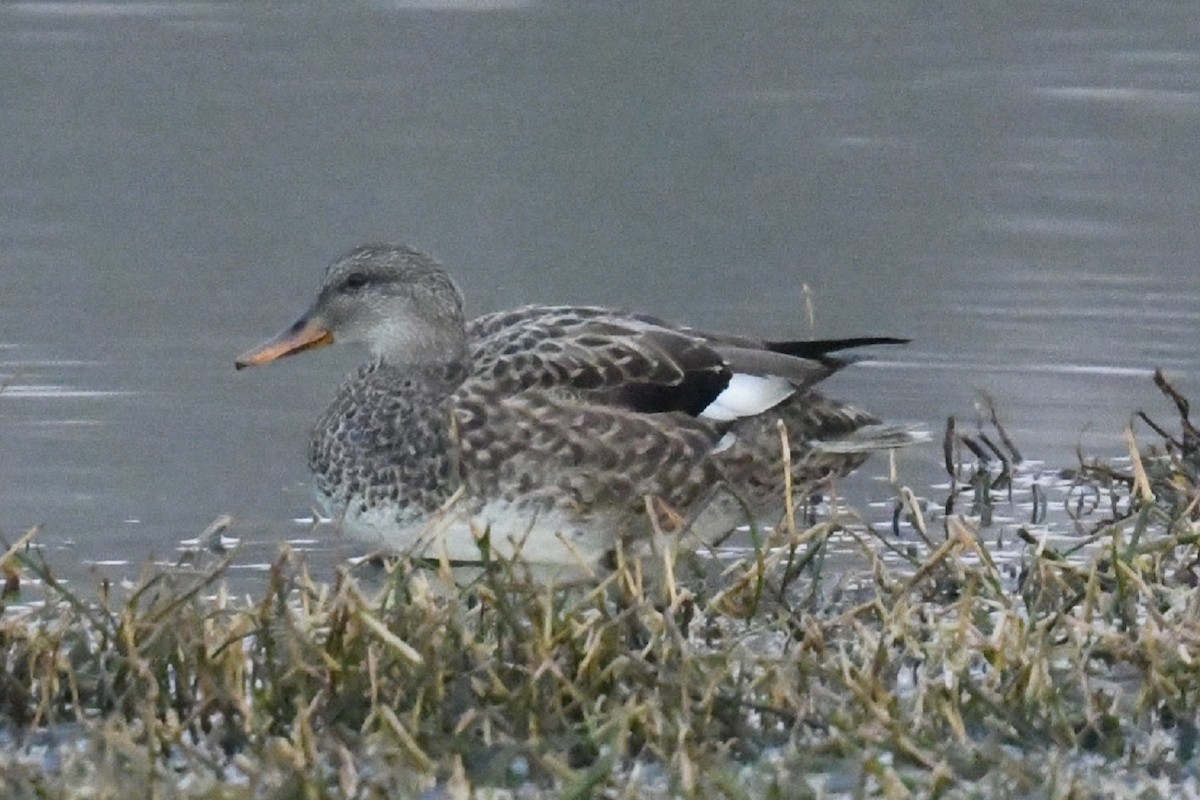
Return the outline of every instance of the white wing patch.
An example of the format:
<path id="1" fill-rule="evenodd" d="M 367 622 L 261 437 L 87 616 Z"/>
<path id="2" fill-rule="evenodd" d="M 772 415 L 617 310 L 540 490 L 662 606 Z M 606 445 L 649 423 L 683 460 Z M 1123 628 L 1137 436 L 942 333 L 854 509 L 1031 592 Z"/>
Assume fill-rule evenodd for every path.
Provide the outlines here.
<path id="1" fill-rule="evenodd" d="M 730 421 L 760 414 L 777 405 L 795 392 L 795 388 L 788 380 L 775 376 L 761 376 L 734 372 L 727 387 L 701 412 L 699 416 L 719 421 Z"/>

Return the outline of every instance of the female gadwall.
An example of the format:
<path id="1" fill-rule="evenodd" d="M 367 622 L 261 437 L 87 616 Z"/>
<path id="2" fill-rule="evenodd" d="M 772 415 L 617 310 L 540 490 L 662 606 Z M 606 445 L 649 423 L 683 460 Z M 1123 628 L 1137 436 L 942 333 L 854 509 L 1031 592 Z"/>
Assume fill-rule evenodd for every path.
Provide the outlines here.
<path id="1" fill-rule="evenodd" d="M 902 342 L 891 337 L 786 343 L 704 332 L 648 317 L 594 307 L 530 306 L 465 321 L 461 294 L 436 260 L 402 245 L 372 244 L 355 248 L 329 265 L 314 305 L 292 327 L 237 359 L 238 369 L 337 341 L 360 341 L 370 348 L 372 359 L 348 377 L 312 432 L 309 457 L 321 505 L 352 536 L 417 556 L 479 562 L 484 535 L 493 554 L 518 555 L 533 564 L 596 563 L 613 552 L 618 541 L 646 540 L 655 531 L 687 531 L 710 543 L 747 521 L 783 512 L 785 481 L 781 421 L 790 440 L 791 482 L 797 496 L 860 465 L 872 451 L 909 444 L 921 437 L 902 428 L 884 426 L 871 414 L 824 398 L 811 387 L 850 362 L 831 353 L 860 345 Z"/>

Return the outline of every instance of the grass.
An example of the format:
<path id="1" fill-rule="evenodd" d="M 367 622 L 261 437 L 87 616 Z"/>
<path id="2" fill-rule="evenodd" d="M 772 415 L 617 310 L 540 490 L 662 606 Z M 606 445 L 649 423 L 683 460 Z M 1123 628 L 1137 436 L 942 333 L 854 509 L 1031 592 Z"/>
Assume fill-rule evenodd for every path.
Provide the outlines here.
<path id="1" fill-rule="evenodd" d="M 10 607 L 0 618 L 0 736 L 9 737 L 0 760 L 0 796 L 7 798 L 629 797 L 954 797 L 1174 797 L 1197 789 L 1197 732 L 1200 725 L 1199 448 L 1185 398 L 1160 381 L 1179 409 L 1178 435 L 1142 416 L 1156 441 L 1118 464 L 1083 460 L 1072 473 L 1070 537 L 1050 539 L 1039 525 L 1048 496 L 1035 490 L 1030 524 L 1014 526 L 1027 545 L 1017 566 L 987 541 L 990 510 L 1007 501 L 1022 459 L 993 412 L 991 435 L 965 435 L 949 424 L 944 451 L 953 486 L 941 506 L 898 488 L 893 530 L 841 509 L 761 535 L 754 555 L 734 563 L 707 561 L 651 571 L 632 558 L 596 584 L 563 591 L 530 581 L 520 564 L 497 562 L 463 587 L 439 571 L 396 560 L 381 574 L 347 566 L 332 585 L 314 582 L 291 552 L 282 552 L 256 598 L 235 600 L 223 590 L 226 559 L 197 572 L 154 570 L 129 593 L 84 600 L 54 580 L 52 569 L 19 542 L 2 561 L 11 591 L 28 574 L 44 582 L 45 605 Z M 1087 495 L 1089 513 L 1077 512 L 1075 499 Z"/>

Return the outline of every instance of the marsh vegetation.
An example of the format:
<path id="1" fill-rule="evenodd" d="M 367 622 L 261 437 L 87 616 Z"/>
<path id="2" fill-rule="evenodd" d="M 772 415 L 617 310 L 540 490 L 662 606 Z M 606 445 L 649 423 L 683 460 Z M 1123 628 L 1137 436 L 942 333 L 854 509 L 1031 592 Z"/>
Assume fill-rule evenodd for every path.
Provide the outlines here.
<path id="1" fill-rule="evenodd" d="M 951 423 L 944 442 L 950 488 L 919 493 L 897 482 L 892 526 L 870 522 L 847 501 L 796 510 L 778 530 L 758 532 L 742 557 L 621 559 L 615 570 L 579 587 L 548 587 L 531 578 L 519 563 L 496 561 L 467 581 L 445 568 L 401 560 L 343 568 L 333 583 L 314 581 L 294 553 L 282 551 L 256 595 L 232 597 L 223 586 L 227 557 L 197 567 L 150 570 L 134 588 L 101 587 L 96 598 L 77 595 L 22 540 L 8 549 L 4 562 L 9 591 L 0 629 L 5 669 L 0 675 L 1 795 L 8 797 L 390 798 L 401 797 L 1173 797 L 1196 791 L 1200 658 L 1200 438 L 1188 418 L 1188 402 L 1160 377 L 1180 416 L 1169 424 L 1138 417 L 1128 459 L 1037 473 L 1024 507 L 1010 500 L 1023 477 L 1020 452 L 998 423 L 966 434 Z M 1028 518 L 997 523 L 995 510 L 1016 508 Z"/>

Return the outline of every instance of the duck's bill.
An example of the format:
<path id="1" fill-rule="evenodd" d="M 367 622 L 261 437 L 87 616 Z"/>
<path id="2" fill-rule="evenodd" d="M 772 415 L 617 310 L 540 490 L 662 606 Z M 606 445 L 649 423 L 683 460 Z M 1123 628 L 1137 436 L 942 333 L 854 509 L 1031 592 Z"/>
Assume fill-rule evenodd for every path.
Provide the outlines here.
<path id="1" fill-rule="evenodd" d="M 292 326 L 275 337 L 241 355 L 235 362 L 236 369 L 269 363 L 280 358 L 334 343 L 331 331 L 304 317 Z"/>

